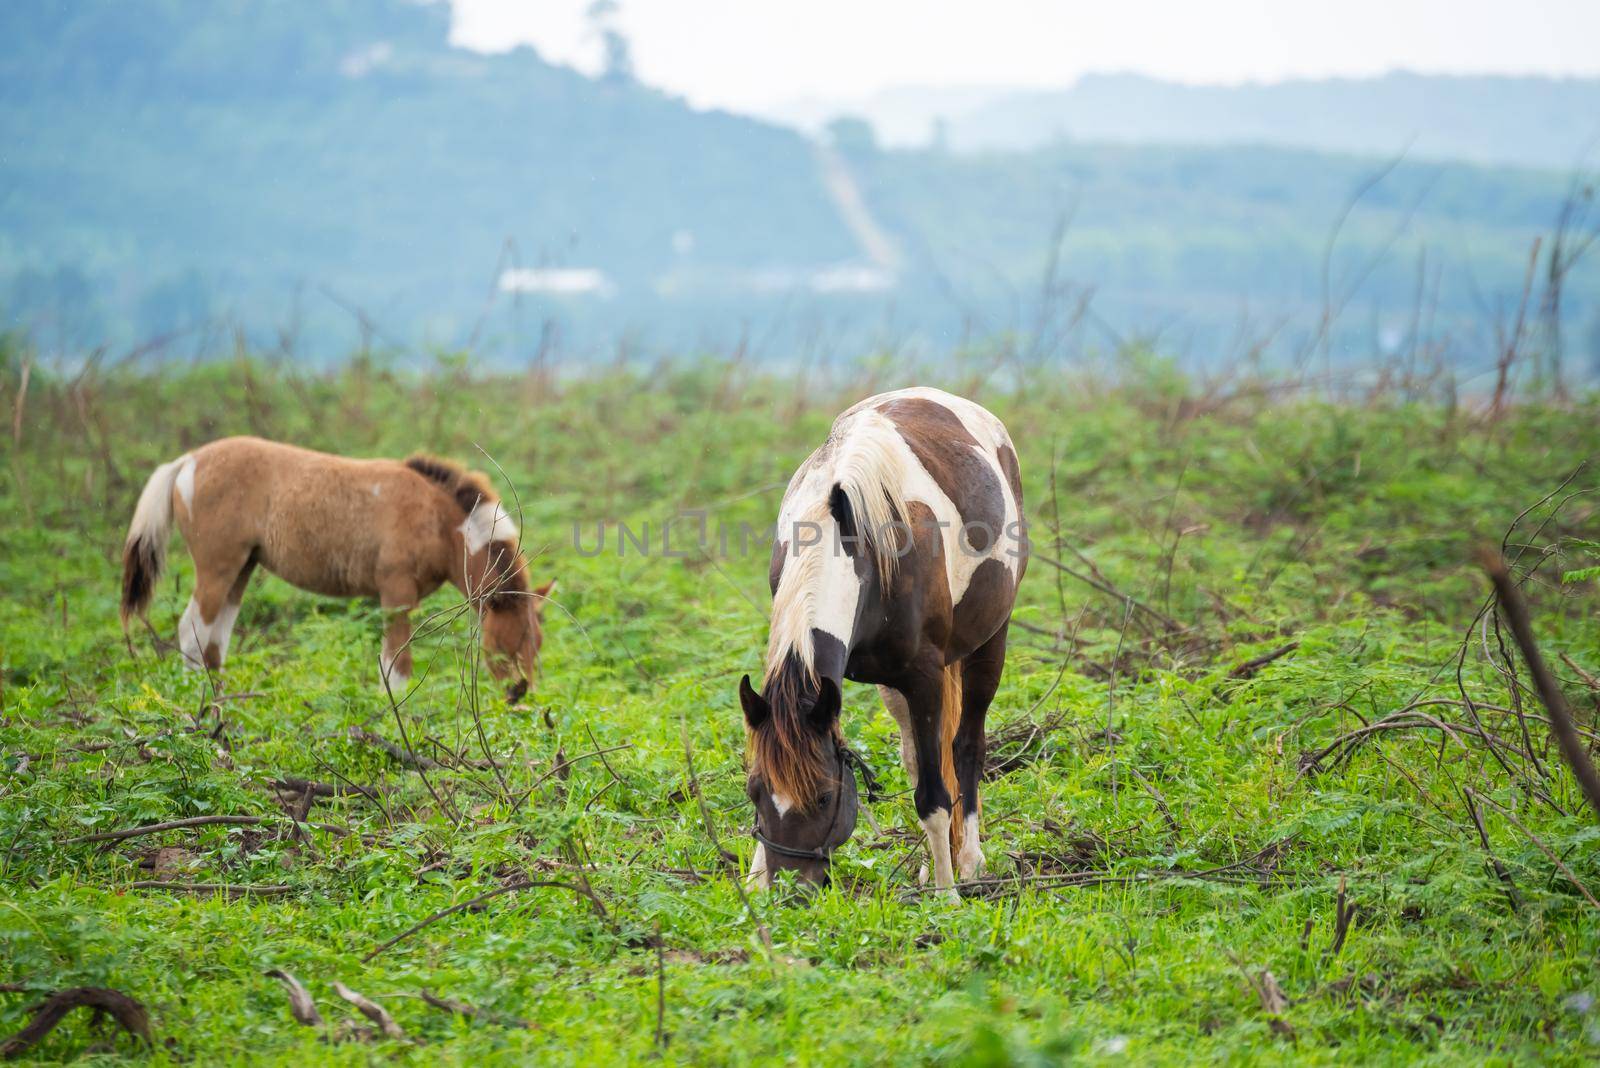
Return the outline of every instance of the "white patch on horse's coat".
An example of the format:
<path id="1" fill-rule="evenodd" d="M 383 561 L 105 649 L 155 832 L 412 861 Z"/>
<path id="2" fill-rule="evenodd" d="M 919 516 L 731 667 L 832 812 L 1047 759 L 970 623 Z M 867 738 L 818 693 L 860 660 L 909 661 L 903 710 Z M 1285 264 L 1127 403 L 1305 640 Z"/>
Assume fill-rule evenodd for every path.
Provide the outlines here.
<path id="1" fill-rule="evenodd" d="M 767 866 L 766 849 L 764 844 L 758 843 L 753 856 L 746 884 L 748 889 L 769 889 L 771 885 L 771 874 Z"/>
<path id="2" fill-rule="evenodd" d="M 516 541 L 518 536 L 517 527 L 500 502 L 480 501 L 459 527 L 468 553 L 476 553 L 493 541 Z"/>
<path id="3" fill-rule="evenodd" d="M 793 807 L 793 800 L 781 794 L 774 792 L 772 795 L 772 800 L 775 808 L 780 818 L 786 815 Z"/>
<path id="4" fill-rule="evenodd" d="M 957 896 L 952 889 L 954 882 L 952 867 L 949 831 L 950 827 L 950 811 L 942 808 L 934 811 L 928 818 L 920 821 L 924 830 L 932 860 L 932 873 L 935 887 L 941 890 L 948 890 L 951 897 Z"/>
<path id="5" fill-rule="evenodd" d="M 815 668 L 814 630 L 820 630 L 838 639 L 847 649 L 851 641 L 861 590 L 852 559 L 839 550 L 838 528 L 823 499 L 817 507 L 797 515 L 772 611 L 766 673 L 770 679 L 791 651 L 809 672 Z"/>
<path id="6" fill-rule="evenodd" d="M 186 454 L 174 460 L 160 465 L 152 472 L 140 494 L 130 524 L 126 541 L 127 546 L 143 541 L 154 549 L 159 559 L 164 559 L 173 516 L 172 498 L 177 478 L 186 461 L 192 463 L 191 458 Z"/>
<path id="7" fill-rule="evenodd" d="M 197 463 L 194 457 L 186 454 L 181 460 L 175 483 L 176 489 L 186 508 L 192 515 L 195 489 L 194 481 Z"/>
<path id="8" fill-rule="evenodd" d="M 981 873 L 985 864 L 979 834 L 979 819 L 977 813 L 969 812 L 963 818 L 963 843 L 956 861 L 962 882 L 972 880 Z"/>
<path id="9" fill-rule="evenodd" d="M 380 669 L 379 688 L 380 692 L 391 692 L 397 695 L 403 694 L 409 683 L 409 674 L 399 670 L 394 666 L 396 657 L 391 657 L 386 650 L 380 652 Z"/>
<path id="10" fill-rule="evenodd" d="M 203 652 L 210 629 L 201 621 L 198 603 L 191 597 L 179 622 L 178 628 L 180 649 L 186 666 L 194 670 L 205 670 Z"/>
<path id="11" fill-rule="evenodd" d="M 915 789 L 918 781 L 918 766 L 910 719 L 909 703 L 901 692 L 890 687 L 879 685 L 879 689 L 884 705 L 898 725 L 901 760 L 910 785 Z"/>
<path id="12" fill-rule="evenodd" d="M 197 602 L 192 595 L 179 622 L 179 644 L 186 666 L 196 670 L 206 670 L 205 650 L 214 644 L 217 648 L 219 666 L 225 658 L 240 605 L 226 602 L 212 622 L 206 623 Z"/>
<path id="13" fill-rule="evenodd" d="M 381 494 L 381 486 L 375 483 L 371 488 L 371 493 L 374 498 L 378 498 Z"/>

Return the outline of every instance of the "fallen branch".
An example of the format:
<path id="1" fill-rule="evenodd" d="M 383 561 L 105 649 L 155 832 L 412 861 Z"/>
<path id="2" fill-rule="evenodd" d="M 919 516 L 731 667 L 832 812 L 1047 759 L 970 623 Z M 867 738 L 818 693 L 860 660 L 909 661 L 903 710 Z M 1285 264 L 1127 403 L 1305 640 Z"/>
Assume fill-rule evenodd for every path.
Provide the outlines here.
<path id="1" fill-rule="evenodd" d="M 211 815 L 193 817 L 75 837 L 63 840 L 62 844 L 76 844 L 120 840 L 169 830 L 218 825 L 230 825 L 247 826 L 258 825 L 269 821 L 267 817 L 242 815 Z"/>
<path id="2" fill-rule="evenodd" d="M 1600 901 L 1552 849 L 1536 834 L 1528 828 L 1509 809 L 1487 797 L 1479 794 L 1477 798 L 1490 804 L 1504 816 L 1528 838 L 1581 893 L 1590 904 L 1600 910 Z"/>
<path id="3" fill-rule="evenodd" d="M 273 969 L 264 973 L 267 977 L 276 978 L 284 985 L 288 993 L 292 1015 L 296 1021 L 305 1026 L 318 1027 L 323 1026 L 324 1022 L 309 993 L 293 975 L 282 969 Z"/>
<path id="4" fill-rule="evenodd" d="M 1498 878 L 1501 882 L 1514 911 L 1521 912 L 1523 908 L 1523 901 L 1511 875 L 1506 867 L 1492 851 L 1484 824 L 1475 804 L 1475 794 L 1469 786 L 1463 790 L 1463 798 L 1467 809 L 1477 831 L 1483 850 Z"/>
<path id="5" fill-rule="evenodd" d="M 377 946 L 362 958 L 362 964 L 368 963 L 383 952 L 434 923 L 458 912 L 474 908 L 494 898 L 521 890 L 540 887 L 561 888 L 588 899 L 597 916 L 610 927 L 609 916 L 603 904 L 592 890 L 559 880 L 536 880 L 523 877 L 503 886 L 437 912 Z"/>
<path id="6" fill-rule="evenodd" d="M 1287 643 L 1269 652 L 1238 664 L 1228 672 L 1228 678 L 1242 680 L 1252 678 L 1265 666 L 1295 651 L 1301 644 L 1296 640 Z"/>
<path id="7" fill-rule="evenodd" d="M 269 786 L 281 792 L 302 796 L 309 792 L 313 798 L 330 798 L 346 796 L 362 796 L 372 800 L 379 800 L 379 794 L 375 788 L 351 783 L 328 783 L 291 776 L 283 776 L 270 780 Z"/>
<path id="8" fill-rule="evenodd" d="M 1510 574 L 1503 557 L 1493 549 L 1485 549 L 1480 560 L 1494 585 L 1496 593 L 1540 698 L 1547 711 L 1562 754 L 1592 809 L 1600 817 L 1600 778 L 1581 742 L 1559 685 L 1542 658 L 1533 635 L 1526 603 Z"/>
<path id="9" fill-rule="evenodd" d="M 64 839 L 61 844 L 72 844 L 115 841 L 171 830 L 218 825 L 253 826 L 278 822 L 276 817 L 240 815 L 212 815 L 187 818 Z M 305 822 L 304 826 L 343 836 L 352 833 L 348 828 L 336 825 Z"/>
<path id="10" fill-rule="evenodd" d="M 487 1022 L 529 1030 L 537 1029 L 533 1023 L 519 1018 L 486 1011 L 457 1000 L 443 997 L 424 989 L 419 996 L 426 1003 L 435 1008 L 458 1015 L 469 1020 L 481 1019 Z"/>
<path id="11" fill-rule="evenodd" d="M 123 1030 L 141 1040 L 147 1048 L 154 1044 L 147 1011 L 140 1002 L 118 991 L 106 988 L 80 987 L 61 990 L 51 995 L 32 1009 L 33 1018 L 26 1026 L 0 1044 L 0 1057 L 12 1059 L 22 1056 L 49 1034 L 69 1012 L 76 1008 L 87 1007 L 95 1009 L 97 1014 L 110 1014 Z"/>
<path id="12" fill-rule="evenodd" d="M 376 747 L 404 766 L 419 771 L 444 769 L 444 765 L 424 755 L 415 754 L 377 734 L 358 726 L 349 727 L 348 735 L 351 739 Z"/>
<path id="13" fill-rule="evenodd" d="M 1564 652 L 1560 654 L 1563 662 L 1578 675 L 1586 687 L 1592 691 L 1600 693 L 1600 678 L 1586 670 L 1574 661 L 1569 654 Z"/>
<path id="14" fill-rule="evenodd" d="M 405 1040 L 405 1033 L 386 1010 L 374 1002 L 335 980 L 334 987 L 335 991 L 340 997 L 354 1006 L 366 1017 L 378 1026 L 384 1036 L 392 1039 Z"/>
<path id="15" fill-rule="evenodd" d="M 282 884 L 254 885 L 174 882 L 158 880 L 140 880 L 129 884 L 131 889 L 161 889 L 195 893 L 222 894 L 229 897 L 268 896 L 275 896 L 292 892 L 293 886 Z"/>

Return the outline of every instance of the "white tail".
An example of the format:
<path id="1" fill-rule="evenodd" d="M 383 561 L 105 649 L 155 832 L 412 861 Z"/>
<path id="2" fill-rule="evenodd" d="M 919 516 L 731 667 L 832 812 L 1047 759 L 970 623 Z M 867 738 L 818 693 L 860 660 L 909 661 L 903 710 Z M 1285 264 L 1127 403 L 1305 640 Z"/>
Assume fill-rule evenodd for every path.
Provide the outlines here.
<path id="1" fill-rule="evenodd" d="M 145 615 L 156 583 L 163 571 L 173 518 L 172 499 L 174 488 L 188 456 L 184 455 L 173 461 L 160 465 L 153 471 L 139 497 L 125 542 L 123 558 L 122 622 L 125 630 L 130 614 Z"/>

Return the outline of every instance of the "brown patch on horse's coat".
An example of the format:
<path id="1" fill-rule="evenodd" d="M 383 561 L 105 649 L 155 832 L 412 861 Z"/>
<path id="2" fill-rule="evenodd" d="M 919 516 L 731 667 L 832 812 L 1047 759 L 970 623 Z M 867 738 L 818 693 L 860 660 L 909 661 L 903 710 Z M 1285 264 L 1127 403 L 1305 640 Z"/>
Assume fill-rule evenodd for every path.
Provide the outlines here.
<path id="1" fill-rule="evenodd" d="M 1006 565 L 998 559 L 992 558 L 981 562 L 974 572 L 960 604 L 974 606 L 1010 605 L 1015 595 L 1013 579 Z M 961 612 L 958 605 L 952 620 L 951 645 L 970 652 L 984 643 L 994 632 L 996 625 L 991 612 Z"/>
<path id="2" fill-rule="evenodd" d="M 980 446 L 954 412 L 937 402 L 920 398 L 902 398 L 880 405 L 878 410 L 892 421 L 919 462 L 954 505 L 962 521 L 964 539 L 974 553 L 985 554 L 999 537 L 1004 536 L 1005 503 L 1002 489 L 992 467 L 979 452 Z"/>
<path id="3" fill-rule="evenodd" d="M 771 592 L 775 595 L 779 585 L 787 555 L 787 543 L 781 540 L 781 531 L 780 537 L 775 539 L 769 566 L 769 584 Z"/>
<path id="4" fill-rule="evenodd" d="M 929 440 L 944 438 L 960 444 L 975 447 L 979 445 L 956 414 L 945 406 L 928 398 L 896 398 L 877 406 L 877 410 L 890 418 L 910 443 L 913 436 Z"/>
<path id="5" fill-rule="evenodd" d="M 998 460 L 1012 491 L 1020 516 L 1023 503 L 1022 486 L 1018 461 L 1014 451 L 1008 444 L 1001 444 L 997 450 Z"/>

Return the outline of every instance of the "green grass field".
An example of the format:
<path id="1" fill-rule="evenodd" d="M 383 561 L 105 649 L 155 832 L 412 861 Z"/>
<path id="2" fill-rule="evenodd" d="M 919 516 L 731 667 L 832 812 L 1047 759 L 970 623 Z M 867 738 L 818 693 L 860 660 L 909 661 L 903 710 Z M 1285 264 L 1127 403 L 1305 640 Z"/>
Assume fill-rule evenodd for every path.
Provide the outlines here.
<path id="1" fill-rule="evenodd" d="M 908 379 L 839 374 L 777 379 L 744 365 L 690 363 L 562 380 L 479 376 L 460 358 L 405 374 L 366 359 L 322 375 L 257 360 L 32 376 L 20 397 L 22 352 L 12 346 L 0 367 L 0 668 L 0 1038 L 18 1030 L 49 991 L 81 985 L 120 989 L 150 1010 L 153 1052 L 80 1009 L 28 1054 L 45 1061 L 132 1057 L 171 1063 L 579 1063 L 1019 1064 L 1100 1061 L 1579 1063 L 1600 1052 L 1600 834 L 1497 627 L 1478 616 L 1488 589 L 1472 550 L 1504 541 L 1524 575 L 1538 633 L 1585 731 L 1594 724 L 1600 637 L 1594 580 L 1600 470 L 1578 466 L 1600 452 L 1600 401 L 1517 408 L 1497 422 L 1440 402 L 1358 397 L 1337 406 L 1244 380 L 1207 390 L 1151 363 L 1096 375 L 954 367 L 929 377 L 994 409 L 1017 440 L 1036 555 L 1021 593 L 1010 661 L 990 719 L 992 776 L 984 796 L 988 880 L 954 906 L 917 891 L 920 839 L 890 720 L 869 686 L 847 688 L 845 727 L 892 793 L 837 857 L 832 888 L 809 897 L 786 883 L 745 903 L 718 850 L 750 856 L 736 680 L 759 665 L 765 641 L 766 554 L 715 545 L 716 524 L 771 523 L 787 477 L 847 403 Z M 258 574 L 221 679 L 191 674 L 136 628 L 130 657 L 117 622 L 119 548 L 134 499 L 150 468 L 189 447 L 231 433 L 255 433 L 358 456 L 433 451 L 485 468 L 520 507 L 535 582 L 559 578 L 539 689 L 524 708 L 473 682 L 473 633 L 452 591 L 427 601 L 416 691 L 397 714 L 377 692 L 375 607 L 318 599 Z M 188 562 L 178 542 L 151 617 L 168 638 L 188 595 Z M 649 522 L 652 554 L 593 552 L 597 521 Z M 217 815 L 260 818 L 103 842 L 73 839 L 154 822 Z M 303 809 L 271 784 L 284 776 L 368 787 Z M 334 988 L 338 982 L 387 1008 L 404 1037 L 382 1037 Z M 325 1023 L 298 1025 L 276 968 L 304 983 Z M 660 553 L 663 523 L 704 508 L 714 544 L 697 551 L 689 518 L 672 524 L 675 558 Z M 437 911 L 531 882 L 444 917 L 368 959 L 374 949 Z M 420 774 L 352 728 L 401 744 L 438 763 Z M 429 1005 L 423 991 L 477 1007 L 472 1019 Z M 213 894 L 174 888 L 179 882 L 265 889 Z M 1252 673 L 1246 661 L 1299 644 Z"/>

